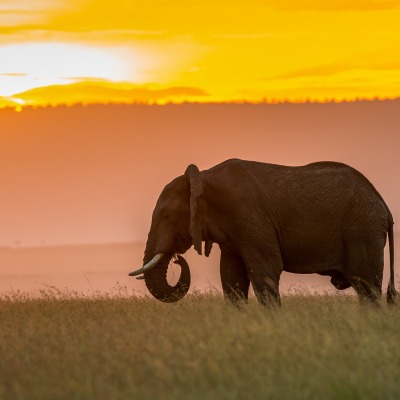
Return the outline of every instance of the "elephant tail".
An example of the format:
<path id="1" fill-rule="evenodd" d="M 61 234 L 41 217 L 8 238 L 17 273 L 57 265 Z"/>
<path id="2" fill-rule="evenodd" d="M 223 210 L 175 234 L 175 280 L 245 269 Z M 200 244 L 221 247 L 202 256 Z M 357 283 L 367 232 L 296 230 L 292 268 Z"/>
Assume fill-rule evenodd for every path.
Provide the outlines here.
<path id="1" fill-rule="evenodd" d="M 388 304 L 394 304 L 395 300 L 395 298 L 398 294 L 395 288 L 394 279 L 394 239 L 393 228 L 394 222 L 390 220 L 389 224 L 388 233 L 389 244 L 390 260 L 390 277 L 387 292 L 387 300 Z"/>

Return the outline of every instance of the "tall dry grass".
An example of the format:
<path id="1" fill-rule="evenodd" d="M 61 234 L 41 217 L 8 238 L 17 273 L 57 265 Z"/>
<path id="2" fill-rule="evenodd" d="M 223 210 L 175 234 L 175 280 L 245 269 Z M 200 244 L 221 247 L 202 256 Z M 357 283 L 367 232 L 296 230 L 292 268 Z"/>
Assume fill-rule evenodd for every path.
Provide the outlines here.
<path id="1" fill-rule="evenodd" d="M 125 293 L 111 296 L 95 294 L 84 298 L 76 293 L 50 289 L 34 300 L 21 293 L 2 295 L 0 303 L 0 399 L 259 399 L 400 399 L 400 307 L 388 307 L 384 302 L 380 308 L 361 307 L 354 296 L 314 296 L 298 294 L 283 297 L 281 309 L 261 308 L 253 298 L 248 305 L 239 310 L 227 305 L 220 294 L 212 293 L 193 294 L 176 304 L 163 304 L 152 299 L 133 297 Z"/>

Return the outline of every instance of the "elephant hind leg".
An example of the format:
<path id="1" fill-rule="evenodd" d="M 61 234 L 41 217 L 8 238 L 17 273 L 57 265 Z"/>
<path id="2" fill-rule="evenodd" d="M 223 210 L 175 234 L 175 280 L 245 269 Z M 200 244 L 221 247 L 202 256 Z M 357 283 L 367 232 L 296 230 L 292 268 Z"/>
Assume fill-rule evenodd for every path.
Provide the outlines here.
<path id="1" fill-rule="evenodd" d="M 348 263 L 345 278 L 349 281 L 359 297 L 360 303 L 369 303 L 378 304 L 382 291 L 383 265 L 383 252 L 384 242 L 381 247 L 380 243 L 372 242 L 359 242 L 356 246 L 348 247 L 352 249 L 348 256 Z"/>
<path id="2" fill-rule="evenodd" d="M 220 270 L 222 286 L 224 294 L 224 297 L 236 306 L 240 306 L 240 303 L 247 302 L 250 283 L 245 266 L 240 256 L 236 255 L 224 250 L 221 251 Z"/>
<path id="3" fill-rule="evenodd" d="M 352 277 L 351 283 L 357 294 L 359 298 L 360 304 L 371 304 L 378 305 L 378 301 L 381 296 L 381 288 L 372 282 L 364 279 L 360 277 Z"/>

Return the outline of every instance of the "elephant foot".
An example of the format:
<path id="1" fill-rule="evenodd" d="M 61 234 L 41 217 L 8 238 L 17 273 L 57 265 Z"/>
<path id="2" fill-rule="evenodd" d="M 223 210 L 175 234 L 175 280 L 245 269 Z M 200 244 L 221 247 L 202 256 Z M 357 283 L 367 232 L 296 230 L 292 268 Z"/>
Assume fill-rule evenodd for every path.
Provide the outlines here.
<path id="1" fill-rule="evenodd" d="M 335 273 L 337 274 L 332 275 L 331 279 L 331 283 L 335 286 L 335 288 L 339 290 L 343 290 L 348 288 L 352 286 L 351 285 L 340 273 Z"/>

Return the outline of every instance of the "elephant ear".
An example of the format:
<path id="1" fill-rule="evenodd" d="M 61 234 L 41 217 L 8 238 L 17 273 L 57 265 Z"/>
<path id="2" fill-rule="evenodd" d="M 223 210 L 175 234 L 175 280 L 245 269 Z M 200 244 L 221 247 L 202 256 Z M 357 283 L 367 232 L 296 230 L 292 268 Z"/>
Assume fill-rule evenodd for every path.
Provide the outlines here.
<path id="1" fill-rule="evenodd" d="M 203 192 L 203 187 L 202 178 L 199 170 L 197 166 L 192 164 L 187 167 L 185 173 L 185 177 L 190 187 L 190 234 L 193 240 L 193 244 L 195 249 L 200 256 L 202 253 L 202 238 L 201 227 L 198 220 L 198 200 L 200 196 Z"/>

